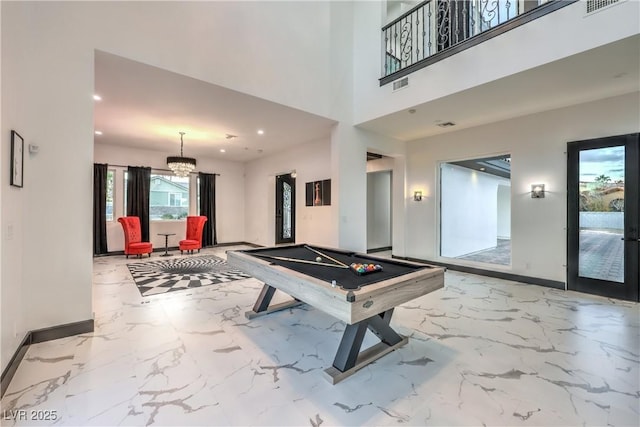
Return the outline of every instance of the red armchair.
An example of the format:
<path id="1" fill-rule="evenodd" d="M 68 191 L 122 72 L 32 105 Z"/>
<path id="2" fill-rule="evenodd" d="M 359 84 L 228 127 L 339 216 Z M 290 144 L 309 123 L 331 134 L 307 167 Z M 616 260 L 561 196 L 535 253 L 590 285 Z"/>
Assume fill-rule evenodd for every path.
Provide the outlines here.
<path id="1" fill-rule="evenodd" d="M 125 240 L 125 244 L 124 251 L 127 259 L 129 255 L 138 255 L 138 257 L 148 253 L 150 258 L 152 250 L 152 243 L 148 242 L 141 242 L 141 229 L 139 217 L 133 216 L 119 217 L 117 222 L 120 222 L 123 228 Z"/>
<path id="2" fill-rule="evenodd" d="M 181 254 L 185 251 L 190 251 L 192 254 L 194 249 L 197 249 L 199 253 L 202 246 L 202 237 L 204 224 L 207 220 L 207 216 L 187 216 L 186 221 L 187 228 L 186 229 L 186 238 L 178 243 Z"/>

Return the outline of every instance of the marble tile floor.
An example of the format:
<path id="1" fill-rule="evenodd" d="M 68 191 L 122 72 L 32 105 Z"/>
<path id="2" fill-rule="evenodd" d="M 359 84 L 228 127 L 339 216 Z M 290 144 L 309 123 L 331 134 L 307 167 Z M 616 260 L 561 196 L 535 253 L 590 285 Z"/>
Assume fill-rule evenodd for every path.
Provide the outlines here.
<path id="1" fill-rule="evenodd" d="M 94 260 L 93 292 L 96 327 L 93 333 L 32 345 L 2 400 L 2 425 L 141 426 L 208 426 L 221 425 L 324 426 L 419 425 L 566 426 L 589 425 L 638 426 L 640 418 L 640 325 L 638 304 L 450 271 L 446 273 L 445 288 L 396 308 L 391 325 L 400 333 L 410 336 L 410 342 L 333 387 L 324 379 L 322 370 L 331 364 L 345 325 L 312 307 L 304 306 L 249 320 L 243 314 L 252 306 L 262 285 L 255 278 L 143 299 L 133 284 L 124 257 L 107 257 Z M 202 251 L 224 257 L 226 248 Z"/>

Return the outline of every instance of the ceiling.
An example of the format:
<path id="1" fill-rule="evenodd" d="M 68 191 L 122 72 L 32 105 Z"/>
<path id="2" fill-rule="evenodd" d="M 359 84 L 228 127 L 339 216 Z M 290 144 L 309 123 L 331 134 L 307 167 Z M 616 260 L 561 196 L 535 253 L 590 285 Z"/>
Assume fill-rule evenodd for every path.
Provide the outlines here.
<path id="1" fill-rule="evenodd" d="M 401 140 L 408 141 L 543 111 L 634 92 L 640 91 L 640 34 L 605 46 L 600 47 L 482 85 L 359 124 L 363 128 Z M 456 126 L 444 127 L 437 126 L 452 121 Z M 409 86 L 405 90 L 411 90 L 411 75 L 409 75 Z"/>
<path id="2" fill-rule="evenodd" d="M 455 162 L 449 162 L 451 164 L 497 176 L 504 178 L 510 179 L 511 175 L 511 171 L 510 156 L 501 155 L 501 156 L 466 160 Z"/>
<path id="3" fill-rule="evenodd" d="M 298 144 L 329 137 L 335 121 L 266 100 L 100 51 L 95 52 L 95 87 L 102 100 L 95 103 L 95 129 L 104 133 L 95 137 L 95 142 L 180 154 L 180 131 L 184 131 L 184 155 L 197 158 L 204 157 L 246 162 Z M 359 124 L 362 128 L 401 140 L 408 141 L 533 113 L 638 91 L 640 84 L 640 35 L 638 35 L 523 72 Z M 445 128 L 437 125 L 452 121 L 456 125 Z M 264 135 L 258 135 L 258 129 L 264 129 Z M 228 134 L 237 136 L 227 140 Z"/>
<path id="4" fill-rule="evenodd" d="M 96 143 L 117 145 L 164 152 L 175 155 L 180 153 L 180 131 L 184 132 L 184 155 L 197 158 L 204 157 L 244 162 L 285 149 L 290 146 L 323 138 L 328 138 L 335 121 L 276 103 L 101 51 L 95 51 L 95 93 L 103 99 L 95 102 L 94 117 L 94 129 L 103 133 L 93 137 Z M 257 133 L 260 128 L 265 132 L 262 136 Z M 237 136 L 228 139 L 227 135 Z"/>

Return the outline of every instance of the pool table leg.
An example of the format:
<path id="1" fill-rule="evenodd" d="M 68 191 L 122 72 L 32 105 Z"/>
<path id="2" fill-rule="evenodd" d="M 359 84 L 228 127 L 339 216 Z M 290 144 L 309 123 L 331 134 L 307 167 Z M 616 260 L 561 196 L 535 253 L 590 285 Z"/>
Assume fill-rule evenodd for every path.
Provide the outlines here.
<path id="1" fill-rule="evenodd" d="M 245 313 L 246 318 L 250 319 L 277 311 L 282 310 L 302 304 L 300 300 L 296 299 L 278 304 L 270 305 L 272 299 L 276 290 L 277 289 L 267 284 L 264 284 L 262 289 L 256 301 L 252 310 Z"/>
<path id="2" fill-rule="evenodd" d="M 274 294 L 276 289 L 270 285 L 264 284 L 264 285 L 260 293 L 258 298 L 255 303 L 253 309 L 254 312 L 262 312 L 268 309 L 269 306 Z"/>
<path id="3" fill-rule="evenodd" d="M 365 366 L 408 342 L 408 338 L 397 334 L 389 325 L 393 313 L 393 309 L 389 310 L 357 323 L 346 326 L 342 339 L 337 351 L 334 361 L 333 366 L 325 370 L 331 382 L 335 384 Z M 381 342 L 364 351 L 360 351 L 365 334 L 367 329 L 371 330 L 380 340 Z"/>

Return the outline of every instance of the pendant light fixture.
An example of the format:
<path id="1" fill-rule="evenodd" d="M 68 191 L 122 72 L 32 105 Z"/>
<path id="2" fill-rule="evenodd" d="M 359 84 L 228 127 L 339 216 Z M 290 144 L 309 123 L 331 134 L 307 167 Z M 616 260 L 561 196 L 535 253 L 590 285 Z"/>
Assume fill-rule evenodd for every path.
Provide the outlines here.
<path id="1" fill-rule="evenodd" d="M 185 132 L 179 132 L 181 140 L 180 156 L 171 156 L 167 157 L 167 165 L 173 172 L 176 176 L 181 177 L 186 177 L 195 169 L 196 165 L 196 160 L 193 158 L 183 156 L 183 137 L 185 134 Z"/>

